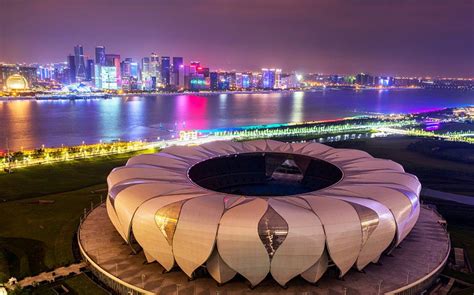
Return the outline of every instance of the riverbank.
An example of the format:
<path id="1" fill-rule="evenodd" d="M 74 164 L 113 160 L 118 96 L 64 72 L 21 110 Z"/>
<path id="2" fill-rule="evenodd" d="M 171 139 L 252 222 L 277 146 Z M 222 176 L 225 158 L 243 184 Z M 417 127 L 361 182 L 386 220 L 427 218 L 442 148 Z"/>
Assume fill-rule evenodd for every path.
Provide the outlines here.
<path id="1" fill-rule="evenodd" d="M 154 96 L 161 95 L 165 96 L 188 95 L 211 95 L 230 94 L 228 95 L 237 94 L 260 94 L 283 93 L 306 92 L 341 90 L 357 91 L 372 90 L 382 91 L 416 89 L 424 89 L 420 87 L 386 87 L 382 88 L 378 87 L 345 87 L 329 86 L 327 87 L 316 87 L 296 89 L 280 89 L 266 90 L 262 89 L 254 90 L 231 90 L 209 91 L 211 90 L 199 91 L 163 92 L 159 91 L 153 92 L 132 92 L 126 93 L 94 92 L 95 96 L 100 95 L 111 97 L 117 96 L 118 97 L 149 96 Z M 35 95 L 21 96 L 23 95 L 18 95 L 14 96 L 0 96 L 0 101 L 27 100 L 36 100 Z M 54 96 L 58 94 L 51 93 L 52 100 L 56 100 L 60 99 L 65 100 L 70 100 L 71 98 L 59 98 L 55 99 Z M 105 99 L 102 97 L 93 97 L 87 98 L 87 93 L 84 94 L 85 99 Z M 71 93 L 71 95 L 81 96 L 79 94 L 75 93 Z M 39 92 L 43 96 L 47 96 L 43 92 Z M 64 97 L 67 93 L 61 93 Z M 73 98 L 71 99 L 81 99 L 80 97 L 78 98 Z"/>

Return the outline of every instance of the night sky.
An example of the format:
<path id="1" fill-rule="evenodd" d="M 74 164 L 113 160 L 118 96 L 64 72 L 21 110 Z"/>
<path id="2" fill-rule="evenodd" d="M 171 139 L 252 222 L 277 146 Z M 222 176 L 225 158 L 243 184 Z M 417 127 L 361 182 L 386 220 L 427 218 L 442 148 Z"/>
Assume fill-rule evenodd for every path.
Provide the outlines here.
<path id="1" fill-rule="evenodd" d="M 343 74 L 363 71 L 376 74 L 397 75 L 425 75 L 459 77 L 474 77 L 474 1 L 448 0 L 285 0 L 52 0 L 0 0 L 0 62 L 38 62 L 42 63 L 64 61 L 76 44 L 83 44 L 86 54 L 92 56 L 94 45 L 105 45 L 108 53 L 117 53 L 124 57 L 140 58 L 154 51 L 160 55 L 183 56 L 186 61 L 198 60 L 214 69 L 256 70 L 262 67 L 279 67 L 286 71 L 296 70 Z"/>

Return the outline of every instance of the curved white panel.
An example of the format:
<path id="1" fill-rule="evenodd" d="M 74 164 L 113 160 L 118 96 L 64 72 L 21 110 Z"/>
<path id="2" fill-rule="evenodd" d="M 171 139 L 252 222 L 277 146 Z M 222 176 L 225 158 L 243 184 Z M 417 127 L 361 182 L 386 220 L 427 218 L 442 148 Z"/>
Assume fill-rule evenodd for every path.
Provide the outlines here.
<path id="1" fill-rule="evenodd" d="M 308 203 L 304 200 L 300 198 L 293 196 L 289 197 L 273 197 L 271 198 L 282 202 L 283 202 L 298 206 L 302 208 L 308 209 L 311 210 L 311 208 Z"/>
<path id="2" fill-rule="evenodd" d="M 216 247 L 207 261 L 206 266 L 209 273 L 218 283 L 222 284 L 227 282 L 231 280 L 235 276 L 237 272 L 232 269 L 223 261 L 218 252 Z"/>
<path id="3" fill-rule="evenodd" d="M 340 199 L 344 200 L 364 206 L 376 212 L 378 216 L 378 223 L 376 228 L 369 236 L 362 248 L 357 261 L 356 266 L 360 271 L 372 261 L 377 261 L 381 253 L 389 247 L 395 236 L 396 230 L 396 226 L 394 218 L 389 209 L 380 203 L 372 200 L 353 197 L 337 197 Z"/>
<path id="4" fill-rule="evenodd" d="M 211 254 L 214 247 L 218 225 L 222 214 L 224 210 L 224 196 L 214 195 L 210 195 L 189 200 L 181 207 L 181 212 L 174 236 L 173 243 L 173 249 L 175 260 L 182 270 L 191 278 L 195 269 L 204 264 Z"/>
<path id="5" fill-rule="evenodd" d="M 122 227 L 121 230 L 125 234 L 127 243 L 129 241 L 129 237 L 131 222 L 137 208 L 144 202 L 148 200 L 164 194 L 172 194 L 179 191 L 182 194 L 188 194 L 193 192 L 192 188 L 187 185 L 163 182 L 161 183 L 152 183 L 138 184 L 127 188 L 118 193 L 114 201 L 114 207 L 119 221 Z"/>
<path id="6" fill-rule="evenodd" d="M 285 146 L 285 145 L 286 144 L 280 141 L 277 141 L 269 139 L 267 139 L 265 140 L 266 144 L 266 151 L 273 152 L 278 152 L 282 151 L 279 149 Z"/>
<path id="7" fill-rule="evenodd" d="M 108 175 L 107 180 L 109 187 L 113 186 L 118 183 L 119 183 L 128 179 L 141 179 L 158 180 L 180 182 L 187 182 L 187 179 L 183 179 L 182 174 L 168 170 L 157 169 L 148 167 L 149 168 L 130 166 L 124 166 L 116 169 Z"/>
<path id="8" fill-rule="evenodd" d="M 395 189 L 378 186 L 356 185 L 342 185 L 332 190 L 336 193 L 336 195 L 354 196 L 355 197 L 372 199 L 384 205 L 389 209 L 394 217 L 396 224 L 396 246 L 402 241 L 406 231 L 406 223 L 412 213 L 412 205 L 409 199 L 401 192 Z"/>
<path id="9" fill-rule="evenodd" d="M 338 149 L 334 148 L 324 154 L 325 159 L 332 161 L 342 162 L 343 161 L 356 161 L 360 159 L 365 159 L 363 158 L 370 159 L 374 157 L 370 155 L 370 154 L 364 151 L 352 149 Z"/>
<path id="10" fill-rule="evenodd" d="M 273 277 L 280 285 L 284 285 L 290 280 L 303 272 L 309 268 L 319 260 L 324 250 L 325 244 L 325 235 L 320 221 L 316 215 L 312 211 L 296 206 L 269 198 L 269 205 L 285 220 L 288 225 L 288 233 L 284 241 L 278 248 L 272 259 L 270 270 Z"/>
<path id="11" fill-rule="evenodd" d="M 359 183 L 367 185 L 374 184 L 384 184 L 385 187 L 388 184 L 394 184 L 398 186 L 403 186 L 412 191 L 418 194 L 421 189 L 421 185 L 416 177 L 407 173 L 393 172 L 382 172 L 372 173 L 369 172 L 365 173 L 359 173 L 355 175 L 350 175 L 345 177 L 340 183 Z"/>
<path id="12" fill-rule="evenodd" d="M 341 278 L 356 262 L 362 245 L 362 231 L 358 214 L 351 205 L 343 201 L 323 196 L 308 195 L 301 196 L 308 202 L 321 221 L 325 230 L 328 253 L 340 271 Z"/>
<path id="13" fill-rule="evenodd" d="M 159 228 L 155 221 L 155 213 L 161 208 L 172 203 L 197 197 L 202 196 L 202 194 L 191 194 L 189 195 L 181 195 L 165 196 L 152 199 L 142 204 L 138 209 L 133 219 L 132 228 L 134 236 L 137 241 L 147 253 L 161 264 L 168 271 L 174 266 L 174 258 L 170 244 Z"/>
<path id="14" fill-rule="evenodd" d="M 186 159 L 189 161 L 192 160 L 196 161 L 197 160 L 204 160 L 208 158 L 209 154 L 208 152 L 200 151 L 192 147 L 186 146 L 173 146 L 163 149 L 161 153 L 164 153 L 173 155 L 179 158 Z"/>
<path id="15" fill-rule="evenodd" d="M 243 142 L 243 148 L 245 152 L 254 152 L 265 151 L 266 149 L 266 141 L 264 140 L 255 140 L 253 141 Z"/>
<path id="16" fill-rule="evenodd" d="M 215 142 L 205 143 L 199 146 L 211 152 L 218 153 L 216 154 L 222 155 L 226 155 L 238 153 L 242 151 L 242 143 L 235 142 L 229 141 L 213 141 Z"/>
<path id="17" fill-rule="evenodd" d="M 319 156 L 320 156 L 335 149 L 332 148 L 332 147 L 318 143 L 311 143 L 307 145 L 299 152 L 302 154 L 319 158 Z"/>
<path id="18" fill-rule="evenodd" d="M 267 252 L 259 237 L 257 228 L 259 221 L 267 209 L 267 201 L 257 197 L 256 199 L 232 208 L 225 212 L 221 219 L 217 239 L 217 245 L 220 255 L 227 265 L 245 277 L 254 286 L 261 282 L 266 276 L 269 271 L 270 265 L 269 257 Z"/>
<path id="19" fill-rule="evenodd" d="M 345 174 L 348 175 L 348 172 L 354 173 L 372 171 L 377 170 L 382 171 L 386 170 L 391 171 L 404 173 L 403 167 L 399 164 L 390 160 L 379 159 L 375 158 L 369 159 L 364 158 L 364 159 L 357 161 L 351 161 L 347 163 L 342 163 L 341 166 L 344 170 Z"/>
<path id="20" fill-rule="evenodd" d="M 147 263 L 151 263 L 155 261 L 155 259 L 149 254 L 148 253 L 146 250 L 143 250 L 144 255 L 146 259 Z"/>
<path id="21" fill-rule="evenodd" d="M 161 153 L 155 154 L 145 154 L 132 157 L 127 162 L 126 166 L 141 164 L 153 165 L 154 166 L 168 168 L 176 170 L 189 167 L 189 164 L 185 161 L 181 159 L 174 158 L 168 157 L 163 157 Z"/>
<path id="22" fill-rule="evenodd" d="M 323 252 L 319 260 L 312 266 L 300 275 L 305 279 L 305 280 L 312 283 L 316 283 L 324 274 L 326 271 L 328 267 L 328 256 L 327 251 L 323 251 Z"/>
<path id="23" fill-rule="evenodd" d="M 291 152 L 294 153 L 301 153 L 301 152 L 304 148 L 313 143 L 307 142 L 297 142 L 295 143 L 291 143 Z"/>

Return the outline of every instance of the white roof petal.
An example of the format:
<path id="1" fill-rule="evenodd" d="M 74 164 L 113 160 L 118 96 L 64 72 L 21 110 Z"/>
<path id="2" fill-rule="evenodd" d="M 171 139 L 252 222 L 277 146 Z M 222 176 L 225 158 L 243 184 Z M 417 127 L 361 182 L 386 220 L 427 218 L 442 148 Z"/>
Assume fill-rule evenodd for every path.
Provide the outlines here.
<path id="1" fill-rule="evenodd" d="M 268 203 L 288 224 L 288 233 L 283 243 L 278 248 L 271 262 L 271 273 L 273 277 L 280 285 L 284 285 L 294 277 L 300 274 L 309 268 L 319 260 L 325 248 L 325 234 L 319 218 L 311 210 L 303 210 L 299 207 L 290 205 L 281 201 L 270 199 Z"/>
<path id="2" fill-rule="evenodd" d="M 360 220 L 356 211 L 349 203 L 336 199 L 325 196 L 313 195 L 304 195 L 303 197 L 310 205 L 323 224 L 326 236 L 326 242 L 329 255 L 339 269 L 341 277 L 353 266 L 357 259 L 362 246 L 362 232 Z"/>
<path id="3" fill-rule="evenodd" d="M 251 284 L 255 286 L 265 278 L 270 269 L 270 262 L 268 254 L 260 239 L 257 229 L 259 221 L 266 211 L 268 206 L 267 202 L 262 199 L 258 198 L 249 202 L 232 208 L 225 212 L 221 219 L 217 239 L 217 245 L 220 255 L 227 265 L 249 280 Z"/>
<path id="4" fill-rule="evenodd" d="M 176 262 L 185 273 L 190 277 L 196 268 L 204 264 L 211 254 L 214 247 L 218 225 L 224 210 L 224 196 L 214 195 L 209 195 L 189 200 L 182 206 L 180 216 L 177 225 L 173 240 L 173 251 Z"/>

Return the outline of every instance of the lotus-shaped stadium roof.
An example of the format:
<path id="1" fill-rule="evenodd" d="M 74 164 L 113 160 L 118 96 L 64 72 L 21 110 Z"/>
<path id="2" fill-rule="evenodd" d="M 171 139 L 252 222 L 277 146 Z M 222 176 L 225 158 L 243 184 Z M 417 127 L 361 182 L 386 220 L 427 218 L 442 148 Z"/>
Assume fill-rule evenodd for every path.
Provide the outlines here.
<path id="1" fill-rule="evenodd" d="M 127 243 L 140 245 L 149 262 L 157 261 L 167 270 L 177 266 L 191 278 L 198 267 L 205 266 L 212 277 L 219 283 L 225 283 L 239 273 L 255 286 L 269 274 L 282 286 L 298 275 L 313 283 L 320 279 L 332 261 L 339 270 L 341 277 L 353 267 L 361 270 L 371 262 L 377 262 L 382 253 L 388 252 L 400 243 L 412 229 L 419 216 L 419 195 L 421 186 L 416 176 L 406 173 L 401 165 L 389 160 L 374 158 L 365 152 L 351 149 L 338 149 L 317 143 L 285 143 L 272 140 L 256 140 L 245 142 L 218 141 L 196 146 L 171 146 L 158 153 L 135 156 L 125 166 L 114 169 L 108 177 L 109 194 L 107 200 L 107 212 L 114 226 Z"/>

